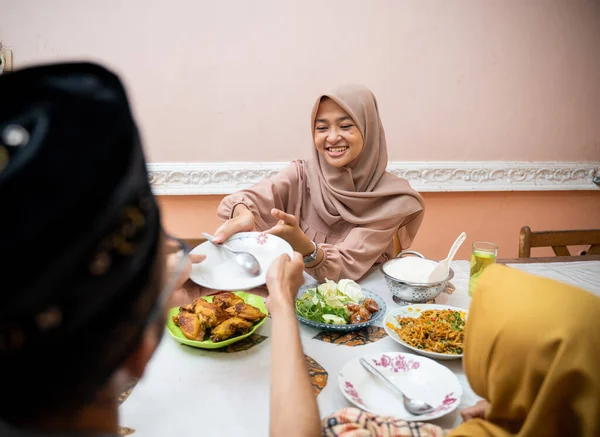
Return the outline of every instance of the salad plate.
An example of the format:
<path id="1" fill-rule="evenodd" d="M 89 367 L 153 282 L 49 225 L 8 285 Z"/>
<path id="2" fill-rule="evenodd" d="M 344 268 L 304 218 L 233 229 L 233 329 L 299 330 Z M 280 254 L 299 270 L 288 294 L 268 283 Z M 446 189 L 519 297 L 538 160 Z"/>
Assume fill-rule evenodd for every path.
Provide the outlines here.
<path id="1" fill-rule="evenodd" d="M 332 281 L 328 281 L 323 284 L 312 284 L 301 287 L 298 293 L 295 306 L 297 319 L 304 324 L 322 330 L 340 332 L 349 332 L 362 329 L 379 321 L 386 312 L 387 306 L 384 300 L 377 294 L 361 287 L 353 281 L 341 280 L 342 290 L 338 289 L 338 284 Z M 377 305 L 378 311 L 373 312 L 368 320 L 350 324 L 349 311 L 344 309 L 347 304 L 362 305 L 366 299 L 372 299 Z"/>

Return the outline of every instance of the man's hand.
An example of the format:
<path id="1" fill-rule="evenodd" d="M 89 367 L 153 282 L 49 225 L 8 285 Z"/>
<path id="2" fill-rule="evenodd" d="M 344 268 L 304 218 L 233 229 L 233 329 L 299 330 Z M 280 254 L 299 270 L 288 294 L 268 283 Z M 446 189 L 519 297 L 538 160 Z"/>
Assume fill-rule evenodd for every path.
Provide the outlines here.
<path id="1" fill-rule="evenodd" d="M 303 285 L 304 281 L 303 273 L 304 267 L 303 258 L 299 253 L 295 252 L 292 259 L 286 254 L 279 256 L 271 265 L 266 276 L 266 283 L 269 291 L 269 295 L 266 302 L 268 310 L 272 313 L 276 313 L 286 308 L 293 308 L 298 289 Z"/>

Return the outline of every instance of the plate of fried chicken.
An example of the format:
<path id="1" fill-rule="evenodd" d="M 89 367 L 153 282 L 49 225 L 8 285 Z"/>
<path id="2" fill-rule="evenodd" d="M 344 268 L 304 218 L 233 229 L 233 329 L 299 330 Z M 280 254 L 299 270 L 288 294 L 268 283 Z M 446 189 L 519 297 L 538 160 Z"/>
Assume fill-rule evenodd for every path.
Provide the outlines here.
<path id="1" fill-rule="evenodd" d="M 244 292 L 225 292 L 211 296 L 205 296 L 195 300 L 187 305 L 170 309 L 167 324 L 167 329 L 173 338 L 183 344 L 199 348 L 212 349 L 221 348 L 246 338 L 256 331 L 265 321 L 268 313 L 262 297 Z"/>

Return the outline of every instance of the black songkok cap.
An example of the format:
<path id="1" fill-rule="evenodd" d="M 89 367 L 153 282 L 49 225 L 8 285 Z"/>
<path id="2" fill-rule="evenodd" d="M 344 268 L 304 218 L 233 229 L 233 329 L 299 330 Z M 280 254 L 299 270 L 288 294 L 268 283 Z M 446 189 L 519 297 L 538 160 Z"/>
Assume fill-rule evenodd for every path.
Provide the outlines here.
<path id="1" fill-rule="evenodd" d="M 140 301 L 152 301 L 156 296 L 142 296 L 152 288 L 150 282 L 154 278 L 160 225 L 159 213 L 148 182 L 143 153 L 124 89 L 117 76 L 97 65 L 79 63 L 34 67 L 0 76 L 0 418 L 30 407 L 41 410 L 58 401 L 77 400 L 92 394 L 121 363 L 133 347 L 148 317 L 149 308 Z"/>

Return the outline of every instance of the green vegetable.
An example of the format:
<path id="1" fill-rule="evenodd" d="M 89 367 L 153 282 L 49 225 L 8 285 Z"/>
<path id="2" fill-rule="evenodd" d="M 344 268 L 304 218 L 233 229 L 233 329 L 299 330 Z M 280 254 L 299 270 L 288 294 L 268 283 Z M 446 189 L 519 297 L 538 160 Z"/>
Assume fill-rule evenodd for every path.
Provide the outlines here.
<path id="1" fill-rule="evenodd" d="M 309 289 L 300 297 L 295 302 L 296 313 L 304 318 L 317 322 L 332 324 L 348 324 L 350 313 L 346 306 L 349 303 L 356 303 L 365 298 L 358 285 L 354 281 L 344 280 L 344 288 L 350 292 L 351 296 L 349 296 L 340 290 L 337 284 L 333 281 L 326 280 L 326 282 L 313 289 Z"/>
<path id="2" fill-rule="evenodd" d="M 329 314 L 324 314 L 322 317 L 327 323 L 341 325 L 347 324 L 346 318 L 338 316 Z"/>

